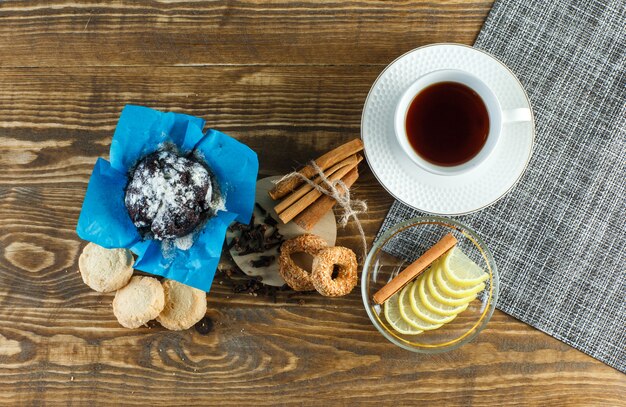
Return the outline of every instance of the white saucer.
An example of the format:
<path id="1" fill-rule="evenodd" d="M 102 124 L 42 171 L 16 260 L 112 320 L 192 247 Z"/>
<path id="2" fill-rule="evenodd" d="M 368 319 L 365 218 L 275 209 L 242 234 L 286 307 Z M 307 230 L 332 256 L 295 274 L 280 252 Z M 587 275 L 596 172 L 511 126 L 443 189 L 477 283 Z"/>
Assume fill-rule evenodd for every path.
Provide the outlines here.
<path id="1" fill-rule="evenodd" d="M 412 50 L 395 60 L 382 72 L 374 83 L 366 99 L 362 115 L 361 135 L 365 148 L 365 156 L 373 173 L 386 190 L 398 200 L 413 208 L 432 214 L 449 215 L 460 215 L 480 210 L 502 198 L 520 179 L 531 157 L 534 135 L 534 122 L 506 123 L 498 143 L 488 159 L 475 169 L 459 175 L 437 175 L 429 172 L 416 165 L 401 149 L 394 132 L 394 116 L 395 108 L 403 92 L 420 76 L 439 69 L 459 69 L 472 73 L 483 81 L 493 90 L 504 109 L 531 108 L 526 92 L 516 77 L 504 64 L 485 52 L 461 44 L 434 44 Z"/>

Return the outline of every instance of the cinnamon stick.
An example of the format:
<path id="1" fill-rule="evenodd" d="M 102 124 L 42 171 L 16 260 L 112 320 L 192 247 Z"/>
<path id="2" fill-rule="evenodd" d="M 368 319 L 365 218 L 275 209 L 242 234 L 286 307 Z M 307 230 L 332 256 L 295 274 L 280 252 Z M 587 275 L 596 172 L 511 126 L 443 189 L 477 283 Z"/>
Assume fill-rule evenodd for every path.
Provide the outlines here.
<path id="1" fill-rule="evenodd" d="M 306 194 L 282 212 L 277 214 L 279 218 L 286 224 L 303 211 L 324 194 L 316 189 L 313 189 Z M 331 182 L 340 179 L 353 169 L 357 167 L 362 158 L 361 156 L 357 156 L 357 162 L 352 165 L 346 166 L 340 169 L 327 179 Z"/>
<path id="2" fill-rule="evenodd" d="M 336 200 L 329 196 L 325 195 L 317 200 L 297 216 L 292 221 L 307 231 L 310 231 L 328 211 L 332 210 L 336 203 Z M 355 167 L 341 179 L 348 189 L 356 182 L 358 175 L 358 168 Z M 340 186 L 338 186 L 339 193 L 343 195 L 346 191 Z"/>
<path id="3" fill-rule="evenodd" d="M 300 198 L 313 189 L 314 188 L 310 184 L 306 183 L 290 194 L 278 204 L 274 208 L 277 214 L 285 210 Z M 352 155 L 331 167 L 326 171 L 324 171 L 324 175 L 328 177 L 332 175 L 340 169 L 346 166 L 353 166 L 357 163 L 358 155 Z M 319 184 L 323 181 L 319 176 L 314 180 L 315 184 Z"/>
<path id="4" fill-rule="evenodd" d="M 363 142 L 359 139 L 355 139 L 338 147 L 315 159 L 316 164 L 320 167 L 322 171 L 327 169 L 348 157 L 357 153 L 363 149 Z M 301 185 L 304 181 L 297 177 L 291 177 L 275 185 L 268 193 L 271 198 L 275 200 L 281 199 L 296 188 Z M 298 172 L 309 180 L 316 174 L 315 169 L 311 166 L 307 165 Z"/>
<path id="5" fill-rule="evenodd" d="M 457 243 L 457 239 L 449 232 L 440 240 L 415 261 L 407 267 L 393 279 L 374 294 L 373 299 L 375 303 L 382 304 L 411 281 L 417 277 L 432 263 Z"/>

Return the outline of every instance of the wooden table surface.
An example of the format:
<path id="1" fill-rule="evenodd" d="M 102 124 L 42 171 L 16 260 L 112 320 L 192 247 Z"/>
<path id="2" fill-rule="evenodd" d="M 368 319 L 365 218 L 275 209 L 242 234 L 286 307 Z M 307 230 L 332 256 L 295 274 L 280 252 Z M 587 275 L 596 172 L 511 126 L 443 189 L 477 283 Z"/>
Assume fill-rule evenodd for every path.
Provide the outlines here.
<path id="1" fill-rule="evenodd" d="M 120 110 L 127 102 L 193 114 L 248 144 L 260 154 L 260 177 L 281 174 L 342 142 L 359 136 L 361 110 L 369 87 L 387 63 L 410 49 L 436 41 L 472 44 L 490 8 L 492 1 L 261 1 L 54 1 L 0 1 L 0 403 L 11 405 L 95 404 L 309 405 L 487 405 L 624 405 L 626 385 L 625 375 L 498 311 L 484 332 L 471 345 L 442 356 L 420 356 L 398 349 L 386 341 L 372 326 L 362 306 L 359 289 L 340 299 L 282 293 L 276 298 L 233 293 L 231 283 L 218 275 L 208 298 L 208 314 L 215 325 L 206 336 L 193 330 L 173 332 L 157 327 L 128 330 L 119 326 L 111 311 L 112 294 L 97 294 L 83 284 L 77 272 L 77 259 L 83 245 L 76 235 L 75 227 L 91 170 L 98 156 L 106 157 Z M 370 243 L 392 201 L 364 164 L 355 191 L 356 197 L 368 200 L 370 211 L 362 220 Z M 351 224 L 339 233 L 339 243 L 358 249 L 355 227 Z"/>

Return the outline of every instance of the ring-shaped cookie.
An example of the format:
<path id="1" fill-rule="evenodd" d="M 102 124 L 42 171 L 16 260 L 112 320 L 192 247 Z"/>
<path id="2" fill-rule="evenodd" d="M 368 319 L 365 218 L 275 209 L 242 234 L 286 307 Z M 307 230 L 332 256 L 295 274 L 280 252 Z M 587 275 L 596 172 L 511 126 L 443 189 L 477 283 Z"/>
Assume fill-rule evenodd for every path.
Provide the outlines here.
<path id="1" fill-rule="evenodd" d="M 333 297 L 348 295 L 356 285 L 358 280 L 357 271 L 357 261 L 355 253 L 351 250 L 344 247 L 328 247 L 320 252 L 314 257 L 311 276 L 311 280 L 315 288 L 321 295 Z M 336 265 L 338 274 L 336 278 L 331 278 Z"/>
<path id="2" fill-rule="evenodd" d="M 285 241 L 280 248 L 279 265 L 279 273 L 288 285 L 295 291 L 311 291 L 316 290 L 311 281 L 311 273 L 296 265 L 291 257 L 293 253 L 303 252 L 315 257 L 319 252 L 327 247 L 327 243 L 320 237 L 310 234 L 305 234 L 289 240 Z"/>

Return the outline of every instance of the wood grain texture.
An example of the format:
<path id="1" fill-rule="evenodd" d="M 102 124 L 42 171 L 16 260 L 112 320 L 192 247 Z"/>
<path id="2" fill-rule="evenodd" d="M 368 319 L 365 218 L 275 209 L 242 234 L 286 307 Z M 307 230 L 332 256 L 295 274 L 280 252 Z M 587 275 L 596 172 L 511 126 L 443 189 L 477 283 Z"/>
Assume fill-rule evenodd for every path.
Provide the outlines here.
<path id="1" fill-rule="evenodd" d="M 139 65 L 152 66 L 226 64 L 278 64 L 282 65 L 321 64 L 385 64 L 414 47 L 431 42 L 449 42 L 472 43 L 491 6 L 491 1 L 406 1 L 402 2 L 374 0 L 350 1 L 331 0 L 305 1 L 274 0 L 210 1 L 71 1 L 57 0 L 53 1 L 5 1 L 0 4 L 0 47 L 4 53 L 0 65 L 5 67 L 42 66 L 82 66 Z"/>
<path id="2" fill-rule="evenodd" d="M 344 298 L 330 299 L 315 295 L 279 292 L 275 298 L 233 292 L 230 280 L 218 273 L 208 300 L 213 329 L 205 336 L 193 330 L 172 333 L 157 326 L 128 331 L 118 325 L 111 311 L 112 295 L 91 292 L 77 274 L 77 258 L 83 246 L 74 231 L 90 173 L 97 156 L 107 157 L 113 128 L 124 104 L 135 103 L 202 116 L 211 124 L 248 144 L 260 154 L 260 177 L 285 173 L 325 151 L 359 135 L 361 109 L 369 87 L 386 64 L 405 51 L 427 43 L 450 40 L 471 45 L 491 5 L 491 1 L 260 1 L 138 1 L 130 2 L 0 1 L 0 404 L 7 405 L 308 405 L 585 405 L 622 405 L 626 396 L 625 375 L 498 311 L 486 329 L 472 344 L 442 356 L 417 356 L 393 347 L 373 328 L 362 306 L 359 289 Z M 392 201 L 363 163 L 354 196 L 368 201 L 370 210 L 362 220 L 370 244 Z M 359 248 L 355 224 L 339 231 L 339 244 Z M 226 255 L 221 268 L 230 266 Z"/>

